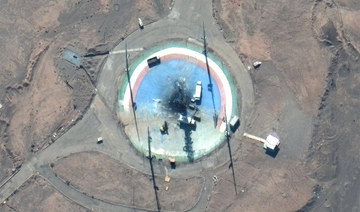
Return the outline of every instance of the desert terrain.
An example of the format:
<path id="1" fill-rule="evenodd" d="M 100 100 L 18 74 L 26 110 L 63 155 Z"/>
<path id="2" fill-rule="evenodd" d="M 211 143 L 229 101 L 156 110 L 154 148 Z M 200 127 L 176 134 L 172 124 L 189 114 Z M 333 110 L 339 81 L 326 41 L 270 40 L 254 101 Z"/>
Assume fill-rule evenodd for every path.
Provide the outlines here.
<path id="1" fill-rule="evenodd" d="M 62 0 L 29 2 L 0 0 L 0 46 L 3 50 L 0 56 L 0 198 L 5 201 L 0 207 L 0 211 L 158 211 L 157 198 L 163 211 L 360 211 L 360 121 L 360 99 L 360 3 L 356 0 L 319 0 L 315 1 L 255 0 L 203 0 L 187 2 L 176 0 L 133 1 L 129 0 L 104 0 L 72 1 Z M 116 94 L 106 95 L 100 77 L 103 66 L 110 52 L 118 45 L 135 42 L 130 36 L 142 32 L 137 23 L 140 16 L 145 26 L 143 32 L 150 35 L 141 42 L 151 43 L 151 27 L 155 25 L 188 22 L 187 28 L 199 34 L 196 39 L 201 43 L 201 31 L 188 26 L 204 24 L 208 34 L 209 50 L 216 52 L 217 42 L 230 46 L 244 66 L 251 79 L 254 99 L 241 127 L 246 132 L 264 137 L 271 132 L 279 136 L 282 142 L 279 153 L 274 157 L 266 155 L 260 144 L 242 136 L 240 130 L 231 135 L 229 146 L 224 144 L 211 155 L 189 164 L 181 164 L 173 171 L 166 162 L 153 160 L 154 179 L 151 174 L 148 159 L 133 149 L 114 110 Z M 213 166 L 206 166 L 215 158 L 226 158 L 226 162 Z M 93 137 L 101 133 L 105 135 L 104 144 L 98 145 Z M 131 63 L 141 53 L 132 51 L 129 58 Z M 253 68 L 253 61 L 262 61 L 260 68 Z M 163 182 L 166 174 L 172 176 L 169 183 Z M 229 70 L 236 80 L 238 70 Z M 228 146 L 233 158 L 226 153 Z M 228 55 L 218 55 L 222 59 Z"/>
<path id="2" fill-rule="evenodd" d="M 357 107 L 356 80 L 358 79 L 359 61 L 359 9 L 360 4 L 355 1 L 317 1 L 313 2 L 303 1 L 290 2 L 282 1 L 240 1 L 236 3 L 232 1 L 220 1 L 215 10 L 223 27 L 225 39 L 233 43 L 243 61 L 252 61 L 257 60 L 268 61 L 280 76 L 280 83 L 284 83 L 294 95 L 299 106 L 313 117 L 312 135 L 309 147 L 305 154 L 304 167 L 317 185 L 314 190 L 314 196 L 300 211 L 354 211 L 359 210 L 359 155 L 358 135 L 356 132 L 359 126 Z M 256 82 L 256 78 L 267 74 L 256 73 L 254 77 Z M 228 12 L 221 12 L 232 5 L 233 9 Z M 276 110 L 272 109 L 268 112 L 273 114 Z M 258 85 L 254 83 L 256 91 Z M 300 120 L 291 120 L 295 123 Z M 275 105 L 278 110 L 279 105 Z"/>

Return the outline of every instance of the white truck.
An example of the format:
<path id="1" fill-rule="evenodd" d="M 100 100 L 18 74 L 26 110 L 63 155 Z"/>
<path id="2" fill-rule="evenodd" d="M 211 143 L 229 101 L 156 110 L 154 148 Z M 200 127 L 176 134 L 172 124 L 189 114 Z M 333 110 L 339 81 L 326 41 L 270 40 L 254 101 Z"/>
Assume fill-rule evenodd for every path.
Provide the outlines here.
<path id="1" fill-rule="evenodd" d="M 194 95 L 193 96 L 192 102 L 193 100 L 193 102 L 198 101 L 201 99 L 202 85 L 201 81 L 197 81 L 197 82 Z"/>
<path id="2" fill-rule="evenodd" d="M 138 21 L 140 29 L 143 29 L 144 27 L 143 23 L 141 19 L 142 18 L 138 18 Z"/>

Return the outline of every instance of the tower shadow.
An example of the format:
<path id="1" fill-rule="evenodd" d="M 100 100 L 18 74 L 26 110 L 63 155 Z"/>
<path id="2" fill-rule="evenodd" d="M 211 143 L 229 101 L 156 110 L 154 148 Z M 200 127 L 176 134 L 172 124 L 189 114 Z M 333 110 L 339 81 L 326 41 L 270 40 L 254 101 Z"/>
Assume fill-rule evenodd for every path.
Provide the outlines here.
<path id="1" fill-rule="evenodd" d="M 230 160 L 229 169 L 230 167 L 232 171 L 233 183 L 236 196 L 237 194 L 236 179 L 235 180 L 234 166 L 232 156 L 230 141 L 230 135 L 226 135 L 226 137 L 228 148 Z"/>
<path id="2" fill-rule="evenodd" d="M 214 128 L 216 128 L 217 124 L 218 116 L 215 105 L 214 95 L 213 90 L 213 85 L 211 77 L 210 68 L 208 62 L 207 46 L 205 30 L 204 22 L 203 24 L 203 44 L 204 48 L 203 53 L 205 57 L 206 65 L 208 76 L 209 83 L 207 87 L 208 91 L 210 91 L 212 100 L 213 108 L 213 114 L 214 124 Z"/>
<path id="3" fill-rule="evenodd" d="M 149 128 L 148 126 L 148 157 L 150 165 L 151 172 L 152 176 L 153 185 L 155 196 L 157 206 L 157 210 L 160 211 L 160 206 L 157 192 L 158 190 L 158 186 L 157 188 L 154 174 L 153 164 L 152 163 L 153 157 L 151 153 L 151 143 L 152 139 L 150 135 Z"/>
<path id="4" fill-rule="evenodd" d="M 135 125 L 137 135 L 138 139 L 139 143 L 140 141 L 140 140 L 138 128 L 136 114 L 136 105 L 134 101 L 132 89 L 131 84 L 129 71 L 128 58 L 127 48 L 127 44 L 125 44 L 125 49 L 126 65 L 126 70 L 127 78 L 129 86 L 131 101 L 131 103 L 133 114 Z"/>
<path id="5" fill-rule="evenodd" d="M 189 162 L 193 162 L 194 161 L 194 157 L 193 142 L 191 136 L 193 130 L 196 130 L 196 126 L 191 126 L 186 124 L 180 123 L 180 128 L 184 130 L 185 138 L 184 136 L 185 144 L 183 148 L 183 152 L 184 150 L 187 154 L 187 157 Z"/>
<path id="6" fill-rule="evenodd" d="M 228 125 L 226 111 L 226 107 L 225 109 L 225 116 L 224 116 L 226 127 L 225 134 L 228 148 L 230 161 L 229 168 L 231 168 L 232 172 L 233 182 L 235 193 L 235 195 L 239 194 L 237 192 L 236 181 L 235 177 L 234 166 L 233 161 L 231 148 L 230 141 L 230 134 Z"/>

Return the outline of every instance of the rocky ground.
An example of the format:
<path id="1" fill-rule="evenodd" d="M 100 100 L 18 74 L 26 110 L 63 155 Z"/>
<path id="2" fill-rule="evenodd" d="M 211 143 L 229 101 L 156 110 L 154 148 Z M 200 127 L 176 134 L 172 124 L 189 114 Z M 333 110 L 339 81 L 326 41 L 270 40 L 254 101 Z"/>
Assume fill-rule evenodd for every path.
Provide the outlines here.
<path id="1" fill-rule="evenodd" d="M 52 143 L 78 121 L 87 109 L 94 94 L 94 87 L 97 77 L 97 73 L 105 54 L 118 42 L 139 27 L 137 17 L 142 17 L 144 24 L 148 24 L 164 16 L 168 12 L 171 1 L 166 0 L 150 1 L 122 1 L 118 0 L 82 1 L 69 1 L 65 0 L 47 1 L 43 0 L 31 2 L 0 0 L 0 45 L 4 53 L 0 55 L 1 70 L 0 77 L 0 170 L 0 180 L 2 181 L 32 155 Z M 79 64 L 73 64 L 67 61 L 63 57 L 65 50 L 70 50 L 79 56 Z"/>
<path id="2" fill-rule="evenodd" d="M 283 136 L 291 131 L 293 141 L 284 145 L 275 160 L 266 155 L 258 144 L 234 134 L 233 140 L 242 142 L 239 149 L 234 150 L 234 165 L 236 184 L 234 188 L 231 168 L 215 170 L 219 179 L 208 198 L 207 211 L 297 211 L 356 211 L 360 209 L 359 111 L 360 47 L 360 5 L 357 0 L 320 0 L 316 1 L 256 0 L 213 0 L 213 15 L 227 42 L 234 48 L 245 65 L 250 66 L 255 59 L 263 62 L 260 69 L 249 69 L 254 84 L 255 96 L 254 114 L 246 128 L 248 132 L 265 136 L 269 131 Z M 141 17 L 145 25 L 168 15 L 173 2 L 169 0 L 143 1 L 98 0 L 80 1 L 37 1 L 27 2 L 0 0 L 0 45 L 4 53 L 0 55 L 1 68 L 0 81 L 0 181 L 2 181 L 34 154 L 52 143 L 79 120 L 87 109 L 95 93 L 95 87 L 99 68 L 104 57 L 115 44 L 137 29 L 137 18 Z M 115 203 L 155 208 L 146 197 L 152 190 L 143 190 L 143 200 L 125 197 L 135 191 L 131 179 L 142 183 L 142 187 L 151 188 L 148 174 L 141 173 L 124 166 L 105 156 L 97 153 L 82 153 L 59 160 L 52 168 L 59 177 L 78 189 L 96 198 Z M 3 208 L 8 211 L 86 211 L 82 207 L 67 199 L 40 177 L 33 177 L 20 188 Z M 202 179 L 197 177 L 190 179 L 172 179 L 169 192 L 158 192 L 165 208 L 183 210 L 195 203 L 189 201 L 185 205 L 173 199 L 188 200 L 185 196 L 173 197 L 179 193 L 190 194 L 192 198 L 198 196 Z M 74 64 L 64 59 L 65 51 L 70 51 L 77 55 L 80 63 Z M 116 178 L 115 183 L 129 185 L 114 188 L 109 185 Z M 123 192 L 124 198 L 114 197 L 113 192 Z M 87 181 L 77 180 L 84 172 Z M 102 166 L 99 161 L 107 160 L 107 166 Z M 186 187 L 189 183 L 200 186 Z M 88 187 L 94 183 L 99 186 Z M 90 162 L 86 167 L 84 161 Z M 159 176 L 160 183 L 163 176 Z"/>
<path id="3" fill-rule="evenodd" d="M 0 124 L 1 146 L 0 150 L 1 164 L 0 180 L 4 178 L 11 173 L 12 169 L 18 167 L 30 156 L 53 142 L 79 119 L 86 110 L 93 96 L 98 70 L 105 53 L 111 49 L 115 43 L 124 38 L 138 27 L 137 17 L 141 17 L 145 25 L 154 21 L 167 14 L 171 2 L 163 0 L 155 1 L 112 1 L 108 0 L 96 1 L 70 1 L 62 0 L 54 1 L 18 2 L 1 0 L 0 19 L 0 46 L 6 53 L 0 55 L 0 63 L 3 70 L 0 74 L 0 102 L 2 106 L 0 110 Z M 79 56 L 79 64 L 71 64 L 63 58 L 64 50 L 70 50 Z"/>
<path id="4" fill-rule="evenodd" d="M 303 207 L 298 209 L 302 211 L 358 211 L 360 206 L 359 156 L 358 131 L 359 126 L 358 115 L 358 96 L 359 44 L 359 9 L 360 5 L 356 0 L 322 1 L 309 2 L 300 0 L 295 2 L 256 0 L 239 1 L 224 0 L 215 2 L 214 14 L 217 19 L 227 41 L 233 45 L 244 62 L 249 64 L 255 60 L 268 61 L 275 68 L 281 83 L 271 83 L 275 86 L 284 83 L 294 95 L 299 106 L 314 119 L 311 142 L 300 169 L 305 169 L 315 182 L 313 198 Z M 265 91 L 262 84 L 256 79 L 260 77 L 267 82 L 273 75 L 258 72 L 252 75 L 256 91 Z M 282 106 L 278 104 L 272 111 L 281 110 Z M 264 72 L 271 70 L 271 66 L 267 66 Z M 280 100 L 282 95 L 277 95 Z M 276 93 L 276 89 L 271 90 Z"/>
<path id="5" fill-rule="evenodd" d="M 53 188 L 46 180 L 40 177 L 33 177 L 26 182 L 20 189 L 20 192 L 16 192 L 13 196 L 11 202 L 7 203 L 3 208 L 5 212 L 22 211 L 60 211 L 78 211 L 84 212 L 88 210 L 70 200 L 69 200 L 60 193 Z"/>
<path id="6" fill-rule="evenodd" d="M 70 184 L 78 190 L 92 197 L 112 203 L 117 204 L 131 206 L 137 208 L 149 208 L 156 211 L 156 204 L 154 194 L 152 178 L 150 174 L 142 173 L 105 155 L 95 152 L 86 152 L 75 154 L 62 159 L 51 165 L 56 175 L 66 182 Z M 161 208 L 164 210 L 185 211 L 193 207 L 197 201 L 204 183 L 204 180 L 200 177 L 195 177 L 182 179 L 178 178 L 170 178 L 170 182 L 165 182 L 165 169 L 163 176 L 156 176 L 155 180 L 159 189 L 158 192 Z"/>

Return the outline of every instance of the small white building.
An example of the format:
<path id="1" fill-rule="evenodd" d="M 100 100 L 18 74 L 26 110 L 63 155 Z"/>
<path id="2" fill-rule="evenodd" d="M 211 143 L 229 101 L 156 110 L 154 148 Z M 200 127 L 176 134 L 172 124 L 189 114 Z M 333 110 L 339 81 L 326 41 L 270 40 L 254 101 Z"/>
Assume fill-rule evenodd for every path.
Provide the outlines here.
<path id="1" fill-rule="evenodd" d="M 275 150 L 280 144 L 279 138 L 277 138 L 277 137 L 270 134 L 269 134 L 266 139 L 264 143 L 264 148 L 266 149 Z"/>
<path id="2" fill-rule="evenodd" d="M 102 137 L 98 137 L 97 142 L 97 144 L 102 144 L 103 142 L 103 138 Z"/>
<path id="3" fill-rule="evenodd" d="M 239 117 L 235 115 L 232 119 L 231 118 L 229 125 L 230 123 L 230 129 L 234 132 L 240 124 L 240 122 Z"/>

